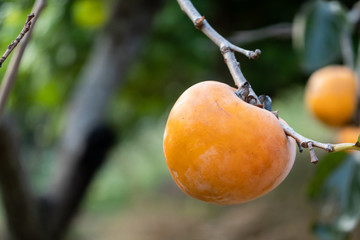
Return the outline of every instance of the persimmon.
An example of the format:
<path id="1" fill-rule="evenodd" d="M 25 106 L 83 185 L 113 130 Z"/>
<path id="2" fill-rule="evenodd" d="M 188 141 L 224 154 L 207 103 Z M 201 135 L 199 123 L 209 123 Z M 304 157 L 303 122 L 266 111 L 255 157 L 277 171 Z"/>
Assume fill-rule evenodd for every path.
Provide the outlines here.
<path id="1" fill-rule="evenodd" d="M 291 170 L 296 154 L 296 144 L 294 139 L 287 137 L 277 117 L 269 111 L 247 103 L 238 97 L 235 89 L 223 83 L 212 81 L 207 81 L 196 84 L 185 91 L 176 102 L 169 115 L 165 129 L 163 145 L 167 165 L 172 176 L 179 188 L 194 198 L 208 202 L 220 204 L 234 204 L 243 203 L 259 197 L 269 192 L 281 183 Z"/>
<path id="2" fill-rule="evenodd" d="M 358 126 L 347 126 L 340 129 L 337 134 L 336 141 L 340 143 L 356 143 L 360 134 L 360 127 Z"/>
<path id="3" fill-rule="evenodd" d="M 356 110 L 357 104 L 357 77 L 353 70 L 345 66 L 333 65 L 328 66 L 318 70 L 311 75 L 306 86 L 305 95 L 305 100 L 307 109 L 316 116 L 319 120 L 328 125 L 333 126 L 343 126 L 350 120 Z"/>

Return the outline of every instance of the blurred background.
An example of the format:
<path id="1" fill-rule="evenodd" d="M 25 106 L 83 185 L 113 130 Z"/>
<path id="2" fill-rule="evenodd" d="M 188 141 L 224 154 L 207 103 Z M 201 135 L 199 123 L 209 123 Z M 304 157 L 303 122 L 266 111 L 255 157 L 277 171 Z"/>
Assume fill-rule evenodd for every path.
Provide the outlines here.
<path id="1" fill-rule="evenodd" d="M 95 239 L 154 240 L 163 239 L 186 240 L 287 239 L 360 239 L 360 229 L 355 218 L 351 227 L 341 231 L 317 228 L 324 202 L 313 196 L 322 188 L 317 172 L 322 168 L 311 164 L 307 150 L 297 156 L 295 165 L 287 179 L 276 189 L 264 197 L 242 205 L 230 206 L 218 206 L 194 200 L 179 190 L 168 172 L 162 149 L 162 138 L 166 120 L 172 106 L 181 93 L 193 84 L 207 80 L 214 80 L 234 85 L 219 49 L 193 25 L 174 0 L 135 1 L 107 0 L 48 0 L 47 5 L 39 17 L 21 63 L 17 80 L 8 102 L 6 116 L 15 130 L 18 141 L 16 147 L 35 195 L 44 196 L 57 191 L 55 187 L 68 172 L 62 165 L 68 158 L 62 153 L 75 154 L 85 144 L 92 129 L 99 127 L 111 135 L 111 147 L 106 149 L 103 163 L 96 172 L 64 239 Z M 305 5 L 304 1 L 196 0 L 192 2 L 220 34 L 247 49 L 261 49 L 262 54 L 258 60 L 249 60 L 243 56 L 238 56 L 243 73 L 258 95 L 267 94 L 273 99 L 273 107 L 286 122 L 304 136 L 324 142 L 333 142 L 337 130 L 326 126 L 311 117 L 304 107 L 303 99 L 304 87 L 311 72 L 330 63 L 343 63 L 339 49 L 332 47 L 332 56 L 318 54 L 309 56 L 297 50 L 292 37 L 292 25 L 296 17 L 313 15 L 305 7 L 320 1 Z M 0 51 L 4 51 L 20 32 L 34 2 L 24 0 L 0 1 Z M 253 30 L 281 23 L 284 32 L 273 37 L 254 37 Z M 1 231 L 6 232 L 5 210 L 2 206 L 0 221 Z M 353 7 L 355 1 L 342 1 L 344 12 Z M 9 58 L 0 70 L 0 80 L 9 66 Z M 326 31 L 334 31 L 323 26 L 318 35 L 326 37 Z M 318 154 L 321 158 L 325 153 L 319 149 Z"/>

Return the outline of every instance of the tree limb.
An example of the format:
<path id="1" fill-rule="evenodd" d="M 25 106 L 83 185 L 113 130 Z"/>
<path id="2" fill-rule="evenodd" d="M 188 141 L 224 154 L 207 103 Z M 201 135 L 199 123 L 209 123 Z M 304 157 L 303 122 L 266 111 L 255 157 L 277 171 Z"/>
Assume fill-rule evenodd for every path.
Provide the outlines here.
<path id="1" fill-rule="evenodd" d="M 56 189 L 56 195 L 46 196 L 40 199 L 41 221 L 48 239 L 55 240 L 62 238 L 73 217 L 76 213 L 80 205 L 81 201 L 84 197 L 88 188 L 96 173 L 105 162 L 109 151 L 115 142 L 115 136 L 112 130 L 105 124 L 101 124 L 94 128 L 85 141 L 85 145 L 82 152 L 70 171 L 66 176 L 67 177 L 60 189 Z"/>
<path id="2" fill-rule="evenodd" d="M 108 104 L 121 85 L 130 66 L 134 61 L 141 48 L 144 39 L 151 28 L 152 21 L 157 11 L 161 7 L 162 0 L 149 1 L 145 0 L 135 0 L 131 2 L 118 0 L 113 8 L 114 12 L 105 28 L 104 32 L 100 33 L 88 60 L 80 75 L 78 84 L 68 105 L 67 112 L 66 126 L 60 148 L 60 157 L 51 188 L 49 192 L 44 198 L 50 206 L 51 210 L 45 221 L 49 223 L 49 228 L 51 239 L 58 239 L 66 230 L 68 225 L 85 193 L 86 187 L 83 181 L 89 182 L 98 167 L 90 171 L 85 171 L 84 168 L 91 157 L 90 152 L 102 151 L 100 145 L 88 149 L 88 138 L 94 130 L 106 120 L 106 112 Z M 95 161 L 104 161 L 100 157 Z"/>
<path id="3" fill-rule="evenodd" d="M 31 25 L 31 20 L 36 16 L 34 15 L 36 14 L 32 13 L 27 16 L 27 19 L 24 26 L 22 30 L 16 39 L 9 45 L 7 49 L 3 55 L 0 59 L 0 67 L 1 69 L 2 65 L 7 58 L 10 54 L 15 48 L 21 40 L 30 29 Z"/>
<path id="4" fill-rule="evenodd" d="M 10 133 L 10 127 L 3 122 L 0 126 L 0 181 L 1 197 L 5 207 L 6 219 L 10 234 L 10 239 L 21 240 L 39 240 L 43 239 L 42 231 L 39 224 L 37 213 L 37 209 L 24 172 L 18 156 L 18 146 L 16 146 L 13 138 Z"/>
<path id="5" fill-rule="evenodd" d="M 270 38 L 289 39 L 291 39 L 292 35 L 292 24 L 290 23 L 279 23 L 277 24 L 268 26 L 263 28 L 245 31 L 238 31 L 233 34 L 233 35 L 229 37 L 229 40 L 238 44 L 244 44 L 262 40 Z"/>
<path id="6" fill-rule="evenodd" d="M 10 235 L 10 239 L 21 240 L 39 240 L 44 239 L 39 223 L 37 213 L 37 208 L 35 203 L 27 180 L 16 151 L 19 148 L 14 145 L 12 137 L 10 136 L 9 129 L 1 118 L 6 102 L 16 78 L 20 62 L 27 44 L 30 38 L 31 33 L 35 23 L 45 5 L 45 0 L 37 0 L 34 5 L 33 10 L 34 14 L 30 14 L 27 19 L 25 26 L 18 37 L 8 48 L 1 60 L 1 64 L 3 62 L 20 41 L 22 38 L 22 41 L 19 46 L 15 51 L 1 84 L 0 91 L 0 169 L 0 180 L 1 196 L 4 206 L 6 215 L 6 219 Z M 28 34 L 24 37 L 26 31 Z"/>
<path id="7" fill-rule="evenodd" d="M 37 20 L 40 14 L 44 8 L 46 4 L 46 0 L 36 0 L 33 9 L 34 16 L 29 30 L 27 30 L 28 34 L 24 37 L 19 46 L 15 51 L 6 71 L 0 87 L 0 120 L 4 110 L 5 106 L 9 95 L 14 84 L 16 80 L 19 67 L 23 54 L 28 43 L 30 39 L 32 31 Z M 27 19 L 30 21 L 32 17 L 29 18 L 30 14 Z M 26 29 L 28 24 L 25 24 Z M 12 47 L 15 48 L 16 45 Z"/>
<path id="8" fill-rule="evenodd" d="M 349 28 L 350 27 L 345 27 L 342 31 L 340 41 L 342 57 L 345 65 L 352 69 L 354 69 L 354 63 L 355 59 L 354 54 L 353 44 L 351 36 L 351 32 Z"/>
<path id="9" fill-rule="evenodd" d="M 243 54 L 251 59 L 256 59 L 261 53 L 261 51 L 257 49 L 253 51 L 246 50 L 236 46 L 231 43 L 214 30 L 204 17 L 200 15 L 200 14 L 193 5 L 190 0 L 177 0 L 182 10 L 186 13 L 193 23 L 197 29 L 201 30 L 210 39 L 219 47 L 232 76 L 235 83 L 239 88 L 239 92 L 244 92 L 240 90 L 245 85 L 248 91 L 246 91 L 247 95 L 245 96 L 240 96 L 243 100 L 248 99 L 250 104 L 256 105 L 260 105 L 260 102 L 257 96 L 245 78 L 240 69 L 240 65 L 236 59 L 234 52 L 238 52 Z"/>

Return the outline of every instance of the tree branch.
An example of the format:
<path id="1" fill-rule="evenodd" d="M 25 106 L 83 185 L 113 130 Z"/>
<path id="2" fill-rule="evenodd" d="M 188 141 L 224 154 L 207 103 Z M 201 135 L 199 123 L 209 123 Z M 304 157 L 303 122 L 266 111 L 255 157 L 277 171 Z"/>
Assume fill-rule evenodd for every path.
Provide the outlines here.
<path id="1" fill-rule="evenodd" d="M 245 78 L 240 69 L 240 65 L 236 59 L 234 52 L 239 52 L 251 59 L 256 59 L 261 53 L 261 51 L 257 49 L 254 51 L 250 51 L 236 46 L 231 43 L 214 30 L 204 17 L 200 15 L 200 14 L 193 5 L 190 0 L 177 0 L 182 10 L 186 13 L 193 23 L 197 29 L 201 30 L 210 39 L 219 47 L 232 76 L 235 83 L 239 90 L 238 92 L 245 92 L 248 94 L 239 96 L 244 100 L 248 99 L 250 104 L 257 105 L 261 105 L 261 104 L 257 96 Z M 241 91 L 244 86 L 247 88 L 246 91 Z"/>
<path id="2" fill-rule="evenodd" d="M 292 128 L 291 127 L 284 124 L 280 121 L 281 124 L 284 130 L 287 135 L 293 137 L 302 147 L 307 148 L 308 148 L 308 144 L 311 143 L 313 147 L 321 148 L 322 149 L 328 152 L 332 152 L 335 150 L 333 144 L 325 143 L 318 142 L 307 138 L 303 136 L 298 133 Z"/>
<path id="3" fill-rule="evenodd" d="M 352 25 L 354 25 L 360 21 L 360 1 L 358 1 L 353 5 L 352 9 L 348 12 L 347 17 L 349 21 Z"/>
<path id="4" fill-rule="evenodd" d="M 354 69 L 354 58 L 355 60 L 354 54 L 353 43 L 351 37 L 351 32 L 349 28 L 350 27 L 345 27 L 342 31 L 340 40 L 341 50 L 342 55 L 343 59 L 345 65 L 352 69 Z"/>
<path id="5" fill-rule="evenodd" d="M 99 125 L 106 122 L 107 106 L 123 82 L 130 65 L 134 62 L 151 27 L 155 14 L 162 5 L 162 0 L 156 0 L 152 1 L 144 0 L 125 1 L 117 0 L 113 8 L 113 12 L 108 23 L 105 27 L 104 31 L 99 34 L 87 62 L 83 68 L 76 87 L 66 110 L 67 114 L 66 125 L 60 147 L 60 157 L 53 181 L 48 192 L 43 198 L 50 208 L 44 222 L 49 225 L 51 239 L 59 239 L 66 231 L 69 224 L 86 192 L 87 184 L 99 168 L 101 162 L 105 160 L 106 152 L 109 148 L 103 149 L 100 144 L 94 144 L 89 147 L 88 139 Z M 103 157 L 97 157 L 98 152 L 103 152 Z M 99 162 L 91 168 L 92 162 Z"/>
<path id="6" fill-rule="evenodd" d="M 10 127 L 4 123 L 4 120 L 0 126 L 0 182 L 1 196 L 5 209 L 7 223 L 10 234 L 10 239 L 23 240 L 36 240 L 43 239 L 42 232 L 39 224 L 35 202 L 28 185 L 28 180 L 24 178 L 26 176 L 21 165 L 17 154 L 18 148 L 15 144 L 14 140 L 10 133 Z"/>
<path id="7" fill-rule="evenodd" d="M 7 49 L 3 55 L 0 59 L 0 67 L 1 69 L 2 65 L 7 58 L 10 54 L 15 48 L 21 40 L 30 29 L 31 25 L 31 21 L 35 16 L 34 12 L 33 14 L 32 12 L 31 14 L 27 16 L 27 19 L 22 30 L 16 39 L 9 45 Z"/>
<path id="8" fill-rule="evenodd" d="M 244 44 L 262 40 L 270 38 L 289 39 L 292 37 L 292 24 L 290 23 L 279 23 L 277 24 L 258 29 L 245 31 L 238 31 L 234 33 L 230 38 L 229 36 L 229 40 L 238 44 Z"/>
<path id="9" fill-rule="evenodd" d="M 92 130 L 86 138 L 83 150 L 72 169 L 67 174 L 62 185 L 59 189 L 56 189 L 56 195 L 46 196 L 40 199 L 41 206 L 41 220 L 46 232 L 47 238 L 53 240 L 61 239 L 66 231 L 66 230 L 77 211 L 82 201 L 91 182 L 100 168 L 106 161 L 108 152 L 115 143 L 115 136 L 112 130 L 105 124 L 101 124 Z"/>
<path id="10" fill-rule="evenodd" d="M 235 59 L 234 51 L 242 53 L 250 58 L 255 58 L 260 54 L 260 50 L 255 50 L 255 52 L 249 51 L 235 46 L 229 42 L 214 30 L 195 8 L 190 0 L 177 0 L 181 8 L 193 22 L 196 28 L 201 30 L 206 35 L 219 47 L 232 76 L 233 76 L 235 83 L 239 88 L 237 92 L 238 96 L 247 102 L 251 104 L 263 107 L 263 105 L 251 88 L 249 83 L 247 82 L 242 73 L 239 64 Z M 299 146 L 299 149 L 303 149 L 300 147 L 308 148 L 310 152 L 311 162 L 316 164 L 318 161 L 313 147 L 320 148 L 329 152 L 334 152 L 353 149 L 360 151 L 360 143 L 349 143 L 335 144 L 321 143 L 307 138 L 299 134 L 292 128 L 279 121 L 286 135 L 287 135 L 295 139 Z M 276 111 L 275 114 L 277 116 Z"/>
<path id="11" fill-rule="evenodd" d="M 360 1 L 359 1 L 355 3 L 353 7 L 349 12 L 347 16 L 348 19 L 353 25 L 357 24 L 360 20 Z M 358 40 L 358 46 L 356 59 L 355 66 L 355 70 L 357 74 L 358 78 L 360 78 L 360 40 Z M 359 90 L 360 92 L 360 89 Z"/>
<path id="12" fill-rule="evenodd" d="M 31 36 L 32 31 L 37 20 L 40 14 L 44 8 L 46 4 L 46 0 L 36 0 L 33 8 L 33 12 L 35 16 L 29 15 L 27 22 L 29 22 L 24 25 L 27 30 L 27 25 L 29 25 L 28 33 L 21 42 L 19 46 L 15 51 L 11 60 L 9 64 L 6 72 L 1 84 L 0 89 L 0 120 L 2 115 L 9 95 L 14 84 L 16 80 L 20 62 L 22 58 L 23 54 Z M 30 21 L 32 17 L 33 19 L 30 26 Z M 16 45 L 11 48 L 14 49 Z M 22 34 L 20 33 L 19 37 Z"/>
<path id="13" fill-rule="evenodd" d="M 39 225 L 37 207 L 32 196 L 28 182 L 24 173 L 16 152 L 17 147 L 14 146 L 14 142 L 9 133 L 9 126 L 5 126 L 1 118 L 8 97 L 16 78 L 21 58 L 28 42 L 35 23 L 45 5 L 45 0 L 37 0 L 34 5 L 33 10 L 34 14 L 30 14 L 27 18 L 24 28 L 16 39 L 8 48 L 1 60 L 1 65 L 18 43 L 22 40 L 19 46 L 15 51 L 1 84 L 0 91 L 0 169 L 0 181 L 1 195 L 6 213 L 6 217 L 11 239 L 20 240 L 39 240 L 44 239 L 43 233 Z M 25 37 L 26 31 L 28 33 Z"/>

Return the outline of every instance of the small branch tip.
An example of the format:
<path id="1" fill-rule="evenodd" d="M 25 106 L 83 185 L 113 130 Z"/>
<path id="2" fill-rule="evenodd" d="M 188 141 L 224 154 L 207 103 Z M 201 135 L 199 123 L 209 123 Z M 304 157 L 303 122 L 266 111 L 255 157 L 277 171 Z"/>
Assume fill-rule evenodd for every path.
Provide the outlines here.
<path id="1" fill-rule="evenodd" d="M 275 116 L 278 120 L 279 118 L 278 111 L 277 110 L 275 111 L 271 111 Z"/>
<path id="2" fill-rule="evenodd" d="M 196 19 L 194 24 L 197 29 L 201 29 L 202 28 L 204 24 L 205 16 L 200 17 L 202 18 L 198 18 Z"/>
<path id="3" fill-rule="evenodd" d="M 32 13 L 28 15 L 27 14 L 27 18 L 25 22 L 24 26 L 22 30 L 19 34 L 17 38 L 8 45 L 7 49 L 3 55 L 0 59 L 0 68 L 4 62 L 19 43 L 30 29 L 31 25 L 31 20 L 36 16 L 34 15 L 36 14 Z"/>
<path id="4" fill-rule="evenodd" d="M 304 152 L 303 151 L 303 148 L 299 142 L 297 140 L 296 142 L 300 153 Z"/>
<path id="5" fill-rule="evenodd" d="M 313 147 L 313 143 L 312 142 L 308 142 L 308 144 L 307 144 L 309 149 L 310 155 L 311 163 L 315 164 L 318 163 L 318 159 L 316 155 Z"/>
<path id="6" fill-rule="evenodd" d="M 35 17 L 35 13 L 32 13 L 28 15 L 28 18 L 30 18 L 30 20 Z"/>
<path id="7" fill-rule="evenodd" d="M 241 87 L 240 86 L 236 92 L 236 95 L 241 99 L 245 101 L 247 97 L 248 97 L 250 92 L 249 87 L 250 86 L 249 82 L 246 81 Z"/>
<path id="8" fill-rule="evenodd" d="M 257 59 L 261 54 L 261 50 L 257 49 L 254 51 L 249 51 L 248 54 L 248 58 L 251 59 Z"/>

